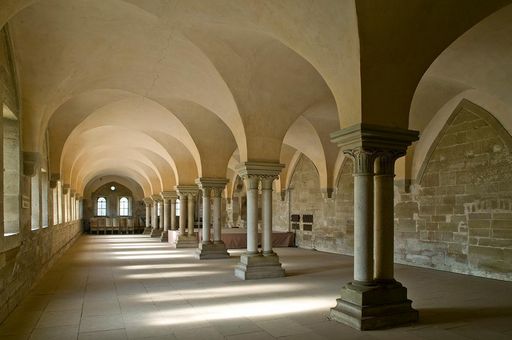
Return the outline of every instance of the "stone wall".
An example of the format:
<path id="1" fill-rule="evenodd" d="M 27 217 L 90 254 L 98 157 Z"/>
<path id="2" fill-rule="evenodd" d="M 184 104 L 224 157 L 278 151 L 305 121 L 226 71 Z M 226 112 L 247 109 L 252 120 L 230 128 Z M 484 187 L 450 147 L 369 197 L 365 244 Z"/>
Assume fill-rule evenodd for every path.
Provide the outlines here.
<path id="1" fill-rule="evenodd" d="M 456 110 L 433 145 L 421 172 L 418 183 L 412 187 L 411 193 L 401 193 L 395 208 L 396 226 L 396 261 L 456 272 L 512 281 L 512 157 L 511 153 L 512 138 L 491 115 L 475 105 L 464 101 L 461 106 Z"/>
<path id="2" fill-rule="evenodd" d="M 512 280 L 512 138 L 491 115 L 475 105 L 465 102 L 454 113 L 432 147 L 420 175 L 420 180 L 411 186 L 411 192 L 403 192 L 401 183 L 396 183 L 395 194 L 395 262 L 504 280 Z M 295 169 L 291 182 L 291 195 L 287 193 L 283 202 L 278 194 L 274 195 L 274 224 L 276 230 L 288 230 L 290 215 L 312 214 L 314 219 L 312 231 L 303 231 L 303 222 L 299 222 L 296 234 L 296 244 L 300 247 L 353 255 L 353 190 L 352 161 L 345 160 L 340 173 L 336 195 L 332 200 L 321 196 L 318 174 L 314 165 L 307 157 L 302 156 Z"/>

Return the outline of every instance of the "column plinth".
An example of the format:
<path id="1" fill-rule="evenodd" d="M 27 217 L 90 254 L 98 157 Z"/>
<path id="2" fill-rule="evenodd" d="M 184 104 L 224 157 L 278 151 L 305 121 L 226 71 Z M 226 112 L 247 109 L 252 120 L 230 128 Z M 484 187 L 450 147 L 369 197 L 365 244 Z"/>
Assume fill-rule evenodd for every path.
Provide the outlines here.
<path id="1" fill-rule="evenodd" d="M 341 291 L 341 297 L 337 299 L 336 307 L 331 309 L 329 318 L 360 330 L 378 329 L 418 321 L 418 312 L 412 308 L 412 301 L 407 298 L 407 289 L 394 279 L 393 267 L 394 261 L 393 233 L 394 229 L 394 181 L 394 161 L 404 153 L 408 146 L 419 137 L 415 131 L 360 124 L 339 131 L 331 135 L 332 141 L 337 143 L 354 161 L 354 280 L 346 284 Z"/>

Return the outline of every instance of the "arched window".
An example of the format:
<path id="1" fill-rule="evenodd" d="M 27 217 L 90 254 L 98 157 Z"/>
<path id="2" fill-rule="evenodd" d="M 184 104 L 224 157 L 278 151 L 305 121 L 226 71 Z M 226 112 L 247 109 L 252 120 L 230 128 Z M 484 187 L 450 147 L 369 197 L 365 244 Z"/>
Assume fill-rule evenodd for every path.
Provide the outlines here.
<path id="1" fill-rule="evenodd" d="M 129 201 L 127 197 L 122 197 L 119 202 L 119 215 L 122 216 L 129 216 Z"/>
<path id="2" fill-rule="evenodd" d="M 107 206 L 106 204 L 107 202 L 105 197 L 99 197 L 97 200 L 97 216 L 106 216 L 107 212 Z"/>

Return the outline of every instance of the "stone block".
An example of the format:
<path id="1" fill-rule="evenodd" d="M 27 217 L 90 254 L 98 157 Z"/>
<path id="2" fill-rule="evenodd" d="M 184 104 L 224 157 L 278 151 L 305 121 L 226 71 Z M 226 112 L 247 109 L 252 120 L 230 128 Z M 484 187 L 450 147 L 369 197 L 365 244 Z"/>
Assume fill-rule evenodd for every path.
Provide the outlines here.
<path id="1" fill-rule="evenodd" d="M 198 240 L 196 235 L 191 236 L 187 235 L 178 235 L 177 242 L 173 245 L 177 248 L 197 248 L 198 246 Z"/>
<path id="2" fill-rule="evenodd" d="M 437 173 L 428 173 L 424 175 L 421 182 L 421 185 L 425 187 L 435 187 L 439 186 L 439 174 Z"/>
<path id="3" fill-rule="evenodd" d="M 285 276 L 285 271 L 282 267 L 277 254 L 274 253 L 269 255 L 264 255 L 260 254 L 254 255 L 243 254 L 240 258 L 240 263 L 235 268 L 235 276 L 243 280 L 261 279 L 283 277 Z"/>
<path id="4" fill-rule="evenodd" d="M 359 330 L 367 330 L 383 328 L 414 322 L 418 320 L 418 312 L 411 307 L 412 302 L 407 299 L 407 289 L 398 283 L 385 286 L 357 286 L 349 283 L 341 290 L 341 296 L 337 301 L 337 306 L 331 309 L 329 317 L 331 319 L 348 325 Z"/>
<path id="5" fill-rule="evenodd" d="M 492 232 L 492 236 L 493 238 L 512 239 L 512 229 L 494 229 L 493 227 Z"/>
<path id="6" fill-rule="evenodd" d="M 469 231 L 469 236 L 474 237 L 490 237 L 490 232 L 492 231 L 488 228 L 470 228 Z"/>
<path id="7" fill-rule="evenodd" d="M 218 242 L 216 243 L 200 243 L 198 248 L 196 252 L 196 258 L 201 260 L 206 259 L 218 259 L 229 258 L 230 256 L 223 242 Z"/>
<path id="8" fill-rule="evenodd" d="M 438 225 L 439 232 L 440 231 L 445 231 L 454 232 L 458 232 L 458 224 L 455 223 L 441 222 Z"/>
<path id="9" fill-rule="evenodd" d="M 475 228 L 479 229 L 484 228 L 490 228 L 491 222 L 490 220 L 479 220 L 473 219 L 468 221 L 468 227 L 471 229 Z"/>
<path id="10" fill-rule="evenodd" d="M 492 226 L 493 228 L 502 229 L 512 229 L 512 220 L 507 220 L 503 219 L 505 220 L 493 220 L 492 222 Z"/>

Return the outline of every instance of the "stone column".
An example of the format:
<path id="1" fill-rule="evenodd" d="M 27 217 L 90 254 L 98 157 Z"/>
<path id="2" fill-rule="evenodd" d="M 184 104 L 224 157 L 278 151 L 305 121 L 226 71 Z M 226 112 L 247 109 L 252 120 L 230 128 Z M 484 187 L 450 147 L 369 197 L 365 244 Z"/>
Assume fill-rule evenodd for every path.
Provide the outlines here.
<path id="1" fill-rule="evenodd" d="M 195 199 L 198 189 L 197 185 L 180 185 L 175 187 L 180 197 L 180 232 L 175 245 L 178 248 L 197 248 L 198 244 L 197 237 L 194 232 Z M 185 230 L 188 223 L 188 234 Z"/>
<path id="2" fill-rule="evenodd" d="M 266 234 L 268 244 L 266 244 L 267 252 L 264 257 L 258 250 L 258 235 L 257 231 L 258 215 L 258 190 L 260 179 L 263 179 L 262 187 L 265 187 L 265 196 L 263 205 L 264 215 L 264 223 L 267 229 L 272 229 L 272 213 L 271 208 L 272 180 L 278 176 L 284 165 L 277 163 L 247 162 L 239 165 L 236 170 L 245 183 L 247 191 L 247 252 L 241 256 L 240 262 L 235 269 L 235 276 L 244 280 L 280 277 L 286 275 L 282 267 L 276 254 L 271 253 L 271 235 Z M 270 190 L 267 189 L 270 184 Z"/>
<path id="3" fill-rule="evenodd" d="M 259 254 L 258 245 L 258 193 L 259 177 L 256 175 L 247 175 L 243 177 L 247 190 L 247 250 L 246 255 L 255 255 Z"/>
<path id="4" fill-rule="evenodd" d="M 146 235 L 150 235 L 151 233 L 151 208 L 152 200 L 149 198 L 147 197 L 143 199 L 143 200 L 145 204 L 146 213 L 145 228 L 143 234 Z"/>
<path id="5" fill-rule="evenodd" d="M 195 234 L 195 229 L 194 231 L 195 225 L 195 203 L 196 195 L 193 193 L 189 193 L 188 196 L 188 217 L 187 215 L 188 223 L 188 236 L 192 238 Z"/>
<path id="6" fill-rule="evenodd" d="M 272 244 L 272 182 L 278 177 L 266 176 L 261 177 L 262 189 L 262 214 L 263 226 L 262 243 L 262 247 L 263 255 L 273 255 Z"/>
<path id="7" fill-rule="evenodd" d="M 164 200 L 160 200 L 159 203 L 158 201 L 160 214 L 159 219 L 159 228 L 162 232 L 164 230 L 165 218 L 166 218 L 164 210 L 163 201 Z"/>
<path id="8" fill-rule="evenodd" d="M 179 234 L 181 235 L 185 235 L 186 228 L 187 222 L 187 207 L 188 203 L 187 194 L 181 194 L 181 192 L 179 196 L 180 198 L 180 208 L 179 229 Z"/>
<path id="9" fill-rule="evenodd" d="M 169 221 L 175 220 L 175 209 L 176 192 L 172 191 L 165 191 L 161 193 L 163 201 L 163 231 L 161 235 L 161 242 L 168 242 L 169 238 Z M 170 226 L 175 228 L 175 222 Z M 174 209 L 173 211 L 170 210 Z"/>
<path id="10" fill-rule="evenodd" d="M 210 203 L 211 187 L 204 187 L 200 190 L 202 190 L 202 206 L 203 204 L 202 211 L 202 243 L 207 244 L 211 243 L 210 238 Z"/>
<path id="11" fill-rule="evenodd" d="M 373 168 L 375 157 L 375 152 L 370 149 L 357 148 L 357 149 L 347 151 L 346 154 L 351 156 L 354 160 L 354 260 L 354 282 L 363 285 L 373 285 L 373 185 Z"/>
<path id="12" fill-rule="evenodd" d="M 171 208 L 170 211 L 170 229 L 172 230 L 176 230 L 176 198 L 171 198 L 170 201 Z"/>
<path id="13" fill-rule="evenodd" d="M 218 178 L 199 178 L 195 181 L 203 192 L 203 240 L 199 245 L 196 255 L 197 259 L 216 259 L 230 257 L 225 247 L 225 244 L 221 241 L 220 220 L 220 199 L 221 193 L 228 181 L 226 179 Z M 210 198 L 212 191 L 214 194 L 214 207 L 213 214 L 214 236 L 214 242 L 211 242 L 210 237 Z"/>
<path id="14" fill-rule="evenodd" d="M 394 162 L 400 157 L 405 155 L 405 152 L 395 151 L 385 151 L 380 154 L 375 163 L 375 176 L 374 180 L 375 200 L 375 218 L 374 223 L 375 227 L 374 244 L 374 276 L 377 283 L 390 283 L 394 282 Z"/>
<path id="15" fill-rule="evenodd" d="M 162 221 L 163 223 L 162 218 L 164 216 L 161 216 L 159 220 L 158 215 L 158 205 L 161 201 L 161 196 L 159 195 L 152 195 L 153 203 L 153 207 L 152 226 L 153 228 L 150 235 L 155 238 L 161 236 L 162 230 L 160 227 L 161 223 L 163 227 Z M 162 215 L 162 208 L 161 210 L 161 214 Z"/>
<path id="16" fill-rule="evenodd" d="M 341 291 L 341 297 L 337 299 L 337 306 L 331 309 L 330 318 L 361 330 L 365 330 L 388 327 L 418 320 L 418 312 L 411 307 L 412 302 L 407 299 L 407 289 L 393 279 L 393 229 L 394 225 L 393 206 L 393 169 L 395 159 L 406 150 L 409 145 L 418 138 L 419 132 L 379 126 L 359 124 L 331 134 L 332 141 L 337 143 L 354 161 L 354 280 L 343 287 Z M 374 178 L 374 165 L 377 174 Z"/>
<path id="17" fill-rule="evenodd" d="M 212 190 L 213 194 L 213 242 L 216 244 L 223 244 L 221 236 L 221 199 L 223 188 L 215 188 Z"/>

